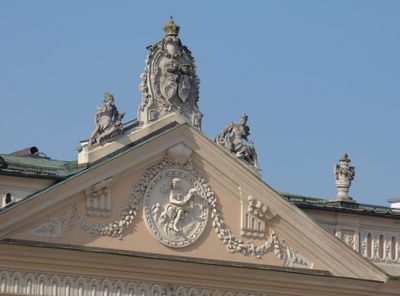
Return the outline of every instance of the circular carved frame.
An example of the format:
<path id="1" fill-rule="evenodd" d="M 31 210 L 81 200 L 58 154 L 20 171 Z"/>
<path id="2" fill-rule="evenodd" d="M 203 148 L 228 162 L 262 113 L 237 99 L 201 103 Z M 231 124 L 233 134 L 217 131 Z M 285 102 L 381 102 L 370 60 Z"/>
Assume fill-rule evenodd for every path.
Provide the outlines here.
<path id="1" fill-rule="evenodd" d="M 209 210 L 205 188 L 197 180 L 196 176 L 185 170 L 181 169 L 166 169 L 154 177 L 147 188 L 144 197 L 144 217 L 147 226 L 152 234 L 162 243 L 170 247 L 180 248 L 188 246 L 194 243 L 202 234 L 207 224 L 209 214 Z M 171 186 L 172 180 L 179 179 L 182 194 L 180 195 L 182 205 L 176 205 L 170 201 L 170 197 L 174 190 Z M 184 204 L 182 199 L 194 187 L 197 193 L 186 202 Z"/>

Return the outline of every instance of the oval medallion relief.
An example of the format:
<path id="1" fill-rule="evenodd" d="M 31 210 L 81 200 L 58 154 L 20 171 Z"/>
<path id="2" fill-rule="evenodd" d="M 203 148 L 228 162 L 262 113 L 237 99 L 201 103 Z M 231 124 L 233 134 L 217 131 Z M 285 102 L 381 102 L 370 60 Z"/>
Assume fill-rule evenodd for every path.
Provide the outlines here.
<path id="1" fill-rule="evenodd" d="M 168 246 L 177 248 L 189 246 L 197 240 L 203 232 L 207 223 L 209 209 L 204 188 L 196 181 L 196 177 L 186 171 L 177 169 L 168 169 L 155 176 L 149 185 L 145 193 L 144 200 L 144 214 L 146 223 L 148 228 L 159 241 Z"/>

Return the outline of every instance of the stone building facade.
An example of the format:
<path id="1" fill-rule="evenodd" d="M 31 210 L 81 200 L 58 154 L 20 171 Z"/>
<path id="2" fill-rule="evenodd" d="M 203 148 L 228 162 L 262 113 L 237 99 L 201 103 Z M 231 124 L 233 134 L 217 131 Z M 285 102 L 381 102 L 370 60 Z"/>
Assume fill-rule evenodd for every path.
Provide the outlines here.
<path id="1" fill-rule="evenodd" d="M 199 80 L 192 54 L 179 38 L 179 28 L 172 19 L 164 26 L 165 36 L 149 48 L 140 86 L 143 95 L 136 121 L 125 123 L 112 94 L 105 94 L 103 103 L 96 109 L 96 126 L 89 139 L 82 141 L 77 160 L 71 161 L 54 160 L 42 154 L 34 147 L 11 154 L 0 154 L 0 295 L 100 296 L 153 295 L 199 296 L 262 295 L 400 295 L 399 244 L 400 235 L 397 229 L 400 213 L 397 209 L 360 204 L 348 195 L 355 170 L 346 154 L 334 168 L 338 195 L 333 201 L 278 192 L 262 180 L 259 174 L 256 149 L 249 137 L 248 117 L 244 114 L 239 122 L 224 127 L 214 141 L 201 132 L 202 113 L 199 108 Z"/>

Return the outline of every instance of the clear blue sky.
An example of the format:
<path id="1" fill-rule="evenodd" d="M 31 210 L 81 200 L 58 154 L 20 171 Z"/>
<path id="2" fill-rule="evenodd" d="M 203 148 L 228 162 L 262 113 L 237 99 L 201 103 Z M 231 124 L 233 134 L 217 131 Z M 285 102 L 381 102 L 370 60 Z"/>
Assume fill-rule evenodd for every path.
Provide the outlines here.
<path id="1" fill-rule="evenodd" d="M 0 2 L 0 28 L 1 152 L 6 154 L 34 144 L 53 158 L 71 160 L 76 158 L 79 141 L 88 138 L 92 130 L 95 110 L 106 90 L 114 93 L 118 108 L 127 113 L 126 119 L 134 119 L 140 101 L 139 76 L 143 69 L 147 46 L 156 42 L 163 36 L 162 28 L 172 14 L 181 28 L 180 38 L 192 51 L 196 59 L 201 82 L 200 107 L 204 114 L 203 129 L 212 139 L 228 122 L 238 121 L 243 112 L 248 113 L 252 139 L 255 143 L 265 181 L 278 190 L 332 199 L 336 193 L 332 168 L 343 153 L 348 152 L 357 171 L 350 194 L 363 203 L 386 204 L 386 198 L 400 197 L 400 116 L 400 1 L 194 1 L 4 1 Z"/>

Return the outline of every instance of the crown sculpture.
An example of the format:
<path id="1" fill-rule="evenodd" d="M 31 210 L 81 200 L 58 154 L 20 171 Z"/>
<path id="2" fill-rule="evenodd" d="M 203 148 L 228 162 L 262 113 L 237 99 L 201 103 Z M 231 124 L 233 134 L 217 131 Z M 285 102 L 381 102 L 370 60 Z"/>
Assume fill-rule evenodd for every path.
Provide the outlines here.
<path id="1" fill-rule="evenodd" d="M 172 112 L 178 113 L 184 116 L 194 127 L 201 128 L 201 119 L 203 115 L 199 110 L 198 104 L 199 94 L 199 80 L 197 76 L 195 62 L 188 48 L 182 45 L 181 41 L 178 36 L 180 29 L 174 22 L 172 16 L 168 23 L 163 27 L 166 34 L 158 43 L 148 47 L 148 54 L 144 71 L 141 75 L 140 89 L 142 93 L 142 100 L 138 112 L 138 120 L 141 125 L 146 125 Z"/>

